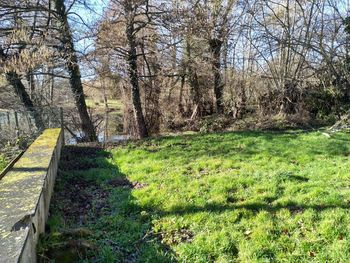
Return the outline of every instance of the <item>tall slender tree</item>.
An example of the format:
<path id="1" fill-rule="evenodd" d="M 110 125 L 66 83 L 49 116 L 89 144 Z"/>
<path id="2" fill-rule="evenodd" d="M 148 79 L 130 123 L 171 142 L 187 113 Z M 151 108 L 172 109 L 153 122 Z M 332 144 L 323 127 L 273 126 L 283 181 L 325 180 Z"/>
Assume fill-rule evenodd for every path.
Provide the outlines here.
<path id="1" fill-rule="evenodd" d="M 88 112 L 82 83 L 81 78 L 80 68 L 78 62 L 78 58 L 74 46 L 73 37 L 71 29 L 68 20 L 68 16 L 65 5 L 64 0 L 55 0 L 55 8 L 60 22 L 61 30 L 61 42 L 67 70 L 68 70 L 70 78 L 70 87 L 74 95 L 75 104 L 80 116 L 81 123 L 81 127 L 84 134 L 86 140 L 91 141 L 96 141 L 97 139 L 95 128 L 91 119 Z"/>
<path id="2" fill-rule="evenodd" d="M 142 110 L 139 82 L 138 75 L 138 67 L 137 62 L 138 58 L 137 51 L 136 32 L 141 29 L 135 27 L 136 19 L 136 11 L 140 4 L 143 4 L 140 2 L 145 2 L 147 1 L 142 1 L 124 0 L 123 5 L 125 14 L 127 45 L 128 43 L 127 58 L 129 69 L 129 76 L 131 87 L 131 95 L 136 127 L 137 133 L 138 138 L 144 138 L 148 136 L 147 128 Z"/>

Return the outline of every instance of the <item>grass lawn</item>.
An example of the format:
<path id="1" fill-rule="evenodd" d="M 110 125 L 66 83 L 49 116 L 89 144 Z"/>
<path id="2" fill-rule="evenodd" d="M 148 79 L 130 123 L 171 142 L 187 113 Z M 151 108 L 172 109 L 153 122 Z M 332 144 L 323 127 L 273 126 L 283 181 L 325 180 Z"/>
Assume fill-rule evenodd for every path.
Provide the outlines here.
<path id="1" fill-rule="evenodd" d="M 297 132 L 283 133 L 261 132 L 238 132 L 198 135 L 187 135 L 147 140 L 128 144 L 110 150 L 111 154 L 101 151 L 82 159 L 76 152 L 71 155 L 80 160 L 72 169 L 62 165 L 53 200 L 49 224 L 51 231 L 43 240 L 38 252 L 52 259 L 61 257 L 50 252 L 55 244 L 76 238 L 62 234 L 67 230 L 85 226 L 88 230 L 84 240 L 93 248 L 80 256 L 83 262 L 267 262 L 348 262 L 350 255 L 350 135 L 343 133 L 334 134 L 329 138 L 320 132 Z M 66 161 L 72 162 L 67 156 Z"/>

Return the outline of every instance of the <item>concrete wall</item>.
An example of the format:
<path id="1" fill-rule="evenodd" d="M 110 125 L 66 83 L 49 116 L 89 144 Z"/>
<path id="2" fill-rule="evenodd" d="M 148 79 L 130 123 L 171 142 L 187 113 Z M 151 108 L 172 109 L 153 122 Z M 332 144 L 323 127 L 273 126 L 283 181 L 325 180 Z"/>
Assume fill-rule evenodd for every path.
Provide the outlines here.
<path id="1" fill-rule="evenodd" d="M 63 132 L 59 129 L 47 129 L 43 133 L 27 150 L 20 159 L 16 162 L 12 168 L 0 181 L 0 262 L 3 263 L 21 262 L 28 263 L 36 262 L 36 247 L 39 235 L 45 231 L 45 225 L 48 215 L 50 200 L 52 194 L 62 147 L 64 143 Z"/>

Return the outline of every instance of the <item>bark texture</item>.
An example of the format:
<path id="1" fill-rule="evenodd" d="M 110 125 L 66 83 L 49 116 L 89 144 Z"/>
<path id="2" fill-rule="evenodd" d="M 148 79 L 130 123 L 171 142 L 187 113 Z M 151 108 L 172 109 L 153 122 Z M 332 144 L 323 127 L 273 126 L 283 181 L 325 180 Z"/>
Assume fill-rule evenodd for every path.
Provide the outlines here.
<path id="1" fill-rule="evenodd" d="M 81 80 L 81 75 L 77 56 L 75 52 L 72 33 L 68 21 L 64 0 L 55 0 L 55 7 L 61 23 L 62 37 L 62 43 L 66 60 L 66 66 L 69 73 L 70 79 L 70 86 L 72 91 L 74 95 L 75 104 L 79 114 L 81 122 L 81 128 L 85 136 L 84 140 L 91 141 L 96 141 L 97 139 L 95 128 L 88 113 L 83 86 Z"/>
<path id="2" fill-rule="evenodd" d="M 222 114 L 224 110 L 223 101 L 223 87 L 221 71 L 221 50 L 223 42 L 221 40 L 217 39 L 211 39 L 209 42 L 212 54 L 212 68 L 214 76 L 214 90 L 216 102 L 216 109 L 217 113 Z"/>
<path id="3" fill-rule="evenodd" d="M 131 87 L 131 96 L 134 116 L 135 120 L 137 136 L 139 138 L 143 138 L 148 137 L 148 131 L 146 125 L 144 116 L 142 111 L 142 107 L 140 95 L 140 90 L 138 77 L 137 54 L 137 45 L 135 37 L 134 12 L 132 4 L 130 1 L 125 1 L 124 4 L 127 20 L 126 33 L 128 45 L 128 51 L 127 60 L 129 68 L 129 76 Z"/>

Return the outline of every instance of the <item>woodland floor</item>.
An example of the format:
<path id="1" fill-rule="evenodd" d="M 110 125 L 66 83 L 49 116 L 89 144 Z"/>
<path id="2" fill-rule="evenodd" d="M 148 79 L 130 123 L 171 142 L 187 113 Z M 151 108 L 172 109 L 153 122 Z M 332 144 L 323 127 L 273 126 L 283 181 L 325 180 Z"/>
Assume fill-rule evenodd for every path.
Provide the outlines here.
<path id="1" fill-rule="evenodd" d="M 60 165 L 60 169 L 51 206 L 47 234 L 42 238 L 37 250 L 42 262 L 158 262 L 347 262 L 350 257 L 350 134 L 342 133 L 333 134 L 329 137 L 321 132 L 292 131 L 288 132 L 241 132 L 175 136 L 132 142 L 109 149 L 104 149 L 90 145 L 65 147 Z"/>

